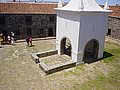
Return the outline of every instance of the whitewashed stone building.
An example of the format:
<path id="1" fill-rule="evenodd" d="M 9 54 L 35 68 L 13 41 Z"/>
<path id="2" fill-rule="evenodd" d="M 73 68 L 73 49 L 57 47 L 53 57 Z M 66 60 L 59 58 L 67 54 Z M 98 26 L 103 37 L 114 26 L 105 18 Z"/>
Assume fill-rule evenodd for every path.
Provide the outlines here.
<path id="1" fill-rule="evenodd" d="M 79 64 L 80 63 L 86 62 L 88 63 L 93 62 L 93 61 L 102 57 L 103 57 L 103 54 L 105 37 L 107 29 L 108 15 L 111 11 L 106 9 L 108 9 L 107 2 L 104 9 L 99 6 L 96 2 L 95 0 L 71 0 L 66 6 L 62 7 L 61 3 L 59 1 L 59 7 L 55 9 L 57 14 L 57 21 L 56 46 L 57 51 L 58 49 L 58 54 L 66 54 L 70 56 L 71 56 L 72 60 L 73 60 Z"/>

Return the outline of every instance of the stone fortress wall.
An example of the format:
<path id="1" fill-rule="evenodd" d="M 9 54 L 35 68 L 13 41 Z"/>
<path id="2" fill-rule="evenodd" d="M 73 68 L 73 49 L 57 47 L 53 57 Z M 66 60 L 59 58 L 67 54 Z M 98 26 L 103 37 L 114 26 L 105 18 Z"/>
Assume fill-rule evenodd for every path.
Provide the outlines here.
<path id="1" fill-rule="evenodd" d="M 40 37 L 55 36 L 56 26 L 56 15 L 52 14 L 53 15 L 47 14 L 3 14 L 5 15 L 1 14 L 0 17 L 1 21 L 0 22 L 0 32 L 4 33 L 5 34 L 9 34 L 11 31 L 15 33 L 16 39 L 24 39 L 28 36 L 32 36 L 34 38 Z"/>

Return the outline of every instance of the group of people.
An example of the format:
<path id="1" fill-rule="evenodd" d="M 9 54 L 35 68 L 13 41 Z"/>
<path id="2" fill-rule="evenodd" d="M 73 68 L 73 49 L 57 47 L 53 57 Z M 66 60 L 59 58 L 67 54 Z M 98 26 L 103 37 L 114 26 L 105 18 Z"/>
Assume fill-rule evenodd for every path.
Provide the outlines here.
<path id="1" fill-rule="evenodd" d="M 15 45 L 14 42 L 15 44 L 15 36 L 13 32 L 11 32 L 7 35 L 3 35 L 3 33 L 0 33 L 0 49 L 2 46 L 2 44 Z M 32 46 L 32 38 L 33 37 L 27 36 L 26 40 L 27 44 L 27 46 Z"/>
<path id="2" fill-rule="evenodd" d="M 14 45 L 15 40 L 15 36 L 13 32 L 10 33 L 12 34 L 8 34 L 7 39 L 8 44 L 11 45 L 11 44 Z"/>
<path id="3" fill-rule="evenodd" d="M 27 36 L 26 40 L 27 44 L 27 46 L 32 46 L 32 38 L 33 37 Z"/>
<path id="4" fill-rule="evenodd" d="M 2 44 L 7 44 L 12 45 L 10 44 L 14 45 L 15 40 L 15 36 L 13 32 L 11 32 L 7 35 L 3 35 L 3 33 L 0 33 L 0 46 L 1 48 Z"/>

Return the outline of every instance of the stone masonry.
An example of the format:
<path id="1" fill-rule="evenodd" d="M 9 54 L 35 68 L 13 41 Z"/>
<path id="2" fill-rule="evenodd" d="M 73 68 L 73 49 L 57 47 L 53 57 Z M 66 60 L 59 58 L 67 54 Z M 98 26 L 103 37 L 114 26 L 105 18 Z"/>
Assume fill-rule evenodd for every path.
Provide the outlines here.
<path id="1" fill-rule="evenodd" d="M 15 34 L 16 39 L 24 39 L 29 35 L 33 37 L 34 38 L 38 38 L 51 36 L 55 36 L 56 34 L 56 14 L 0 14 L 0 17 L 5 19 L 5 24 L 0 24 L 0 32 L 6 33 L 9 34 L 12 30 Z M 109 36 L 113 38 L 118 39 L 120 40 L 120 17 L 115 17 L 109 16 L 108 26 L 108 30 L 109 30 L 110 30 L 110 34 Z M 27 15 L 29 17 L 31 17 L 31 24 L 26 25 L 26 19 Z M 30 31 L 26 32 L 28 31 L 26 30 L 32 30 Z M 108 32 L 107 30 L 107 35 L 108 33 Z"/>
<path id="2" fill-rule="evenodd" d="M 2 19 L 1 23 L 0 24 L 0 32 L 3 32 L 3 34 L 9 34 L 11 31 L 15 33 L 15 38 L 18 39 L 24 39 L 28 36 L 32 36 L 33 38 L 37 38 L 51 36 L 55 36 L 56 34 L 56 14 L 0 14 L 0 19 Z"/>
<path id="3" fill-rule="evenodd" d="M 120 17 L 111 17 L 110 15 L 108 25 L 108 33 L 107 31 L 108 36 L 109 36 L 113 38 L 118 39 L 120 40 Z"/>

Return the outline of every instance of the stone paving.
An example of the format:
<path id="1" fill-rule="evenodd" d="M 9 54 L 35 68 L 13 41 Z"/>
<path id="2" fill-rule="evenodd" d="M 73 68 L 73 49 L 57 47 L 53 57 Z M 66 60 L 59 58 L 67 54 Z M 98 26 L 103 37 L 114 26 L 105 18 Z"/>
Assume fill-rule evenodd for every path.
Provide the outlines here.
<path id="1" fill-rule="evenodd" d="M 39 66 L 41 69 L 42 70 L 44 71 L 46 75 L 54 73 L 65 69 L 71 68 L 76 66 L 76 62 L 75 62 L 72 60 L 71 59 L 69 56 L 65 55 L 60 55 L 56 54 L 54 55 L 48 56 L 41 58 L 39 58 L 40 63 Z"/>
<path id="2" fill-rule="evenodd" d="M 43 62 L 49 67 L 53 65 L 59 64 L 67 62 L 68 62 L 72 59 L 68 56 L 66 55 L 60 55 L 56 54 L 54 55 L 42 58 L 40 58 L 40 61 Z"/>

